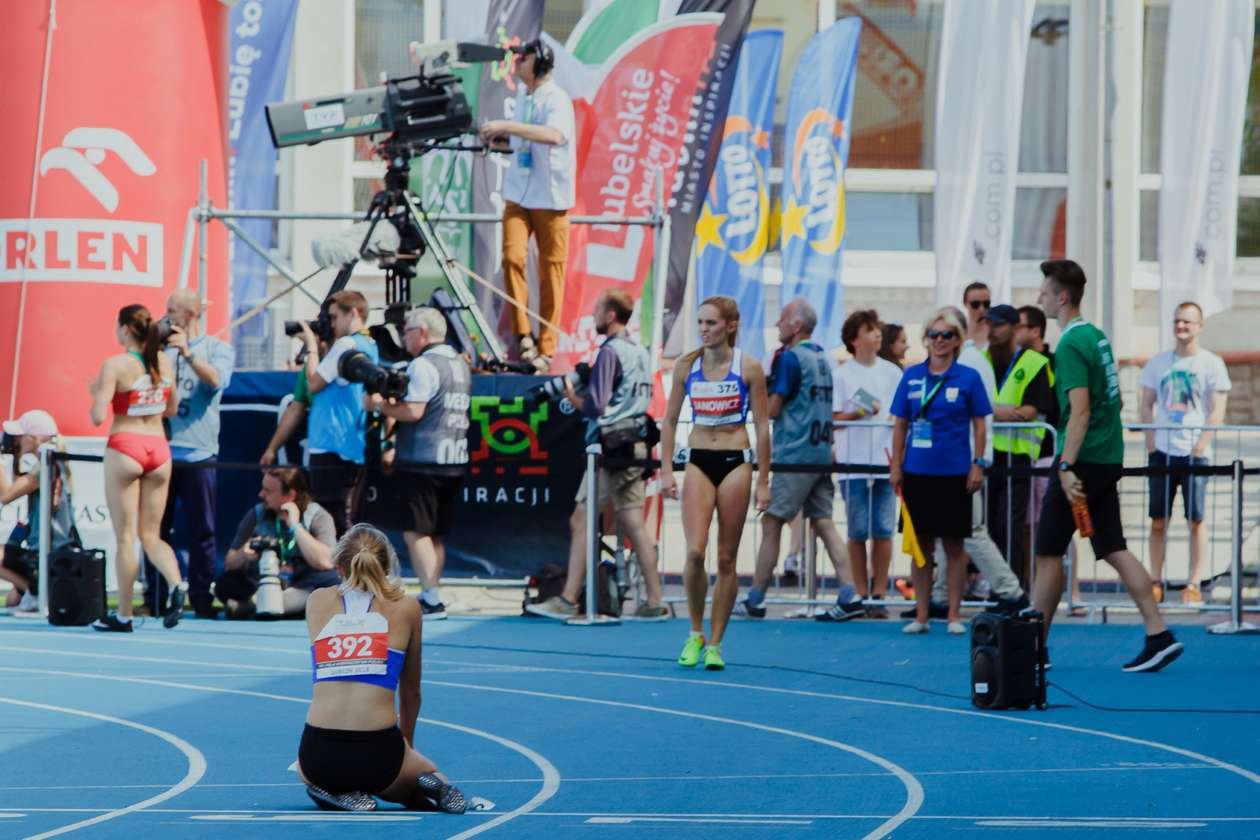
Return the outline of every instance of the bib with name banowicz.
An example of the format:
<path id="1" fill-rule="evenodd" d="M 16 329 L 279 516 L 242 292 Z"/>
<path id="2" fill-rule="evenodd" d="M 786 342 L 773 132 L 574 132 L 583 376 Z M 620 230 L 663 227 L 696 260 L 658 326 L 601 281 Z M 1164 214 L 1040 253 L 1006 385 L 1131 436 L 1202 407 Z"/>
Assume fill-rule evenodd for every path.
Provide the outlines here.
<path id="1" fill-rule="evenodd" d="M 313 644 L 314 680 L 364 675 L 383 676 L 388 673 L 389 643 L 388 622 L 384 615 L 373 611 L 357 614 L 337 614 L 330 619 Z"/>

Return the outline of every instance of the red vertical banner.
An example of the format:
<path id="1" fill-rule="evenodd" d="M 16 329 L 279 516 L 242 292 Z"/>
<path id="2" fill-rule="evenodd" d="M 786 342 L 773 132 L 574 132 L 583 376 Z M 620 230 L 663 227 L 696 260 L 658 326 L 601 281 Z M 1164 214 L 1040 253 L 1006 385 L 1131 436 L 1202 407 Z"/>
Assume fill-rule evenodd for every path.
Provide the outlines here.
<path id="1" fill-rule="evenodd" d="M 59 0 L 50 42 L 48 4 L 45 0 L 15 0 L 5 6 L 5 25 L 0 31 L 0 74 L 5 78 L 7 127 L 0 145 L 0 287 L 0 413 L 9 416 L 35 407 L 51 411 L 66 435 L 102 434 L 88 422 L 88 382 L 105 356 L 118 350 L 114 330 L 117 309 L 137 301 L 161 315 L 167 294 L 176 287 L 187 213 L 197 200 L 200 160 L 208 161 L 210 201 L 217 206 L 226 206 L 223 86 L 226 76 L 228 7 L 218 0 L 158 4 L 144 0 Z M 212 332 L 226 323 L 228 300 L 226 230 L 216 223 L 208 227 L 207 326 Z M 43 94 L 43 136 L 37 140 Z M 195 262 L 187 283 L 196 287 Z"/>

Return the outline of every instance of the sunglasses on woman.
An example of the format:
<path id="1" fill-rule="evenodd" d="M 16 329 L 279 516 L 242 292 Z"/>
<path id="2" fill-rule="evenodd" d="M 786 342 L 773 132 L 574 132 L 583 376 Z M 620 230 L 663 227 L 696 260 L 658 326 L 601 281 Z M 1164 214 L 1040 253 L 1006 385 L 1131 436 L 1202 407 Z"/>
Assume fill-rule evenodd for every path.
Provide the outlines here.
<path id="1" fill-rule="evenodd" d="M 958 334 L 952 330 L 939 331 L 935 330 L 929 330 L 926 337 L 930 340 L 944 339 L 945 340 L 953 340 Z"/>

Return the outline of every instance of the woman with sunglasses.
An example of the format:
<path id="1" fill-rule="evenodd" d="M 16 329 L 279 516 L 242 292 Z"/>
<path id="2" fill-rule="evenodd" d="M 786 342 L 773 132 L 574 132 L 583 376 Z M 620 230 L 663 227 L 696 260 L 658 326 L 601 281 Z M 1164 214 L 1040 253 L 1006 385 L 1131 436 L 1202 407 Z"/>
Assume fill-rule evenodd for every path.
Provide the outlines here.
<path id="1" fill-rule="evenodd" d="M 941 539 L 947 559 L 948 605 L 948 633 L 960 635 L 967 632 L 959 613 L 966 569 L 963 539 L 970 535 L 972 523 L 972 495 L 983 485 L 984 458 L 972 459 L 971 452 L 985 453 L 985 417 L 993 412 L 985 386 L 976 370 L 957 363 L 966 328 L 956 308 L 948 307 L 936 311 L 922 334 L 930 356 L 925 362 L 906 368 L 889 409 L 894 418 L 893 447 L 890 474 L 892 485 L 903 497 L 919 543 L 930 559 L 935 539 Z M 907 634 L 927 633 L 928 628 L 932 565 L 912 566 L 912 578 L 917 599 L 915 619 L 902 629 Z"/>

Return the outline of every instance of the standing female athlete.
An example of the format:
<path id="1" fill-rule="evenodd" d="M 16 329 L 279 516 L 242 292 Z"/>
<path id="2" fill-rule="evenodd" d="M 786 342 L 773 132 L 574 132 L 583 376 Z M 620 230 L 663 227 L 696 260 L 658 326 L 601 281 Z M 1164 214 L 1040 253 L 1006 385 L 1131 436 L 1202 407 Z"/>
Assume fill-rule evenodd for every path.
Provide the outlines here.
<path id="1" fill-rule="evenodd" d="M 740 315 L 736 301 L 723 295 L 707 298 L 697 310 L 701 347 L 677 360 L 662 432 L 662 453 L 673 454 L 683 395 L 690 398 L 694 420 L 687 447 L 680 451 L 676 460 L 686 465 L 681 509 L 687 550 L 684 578 L 692 630 L 677 661 L 682 667 L 695 667 L 702 657 L 706 670 L 724 669 L 720 646 L 738 591 L 736 558 L 749 504 L 753 457 L 746 425 L 751 402 L 756 435 L 756 461 L 760 466 L 756 491 L 756 510 L 765 511 L 770 501 L 770 444 L 767 413 L 768 402 L 765 375 L 759 362 L 734 348 Z M 708 585 L 705 557 L 710 525 L 716 508 L 718 523 L 718 570 L 712 604 L 711 633 L 706 647 L 703 631 L 703 617 Z M 673 499 L 679 495 L 672 471 L 666 468 L 661 472 L 661 493 Z"/>
<path id="2" fill-rule="evenodd" d="M 420 707 L 421 611 L 418 600 L 408 597 L 396 578 L 397 558 L 385 535 L 371 525 L 359 524 L 350 528 L 338 543 L 332 559 L 344 583 L 314 591 L 305 604 L 313 667 L 313 693 L 299 749 L 299 772 L 308 785 L 308 794 L 322 808 L 332 810 L 374 810 L 375 796 L 416 809 L 464 813 L 465 797 L 438 772 L 434 763 L 414 749 L 414 732 Z"/>
<path id="3" fill-rule="evenodd" d="M 174 551 L 159 535 L 171 477 L 171 456 L 161 419 L 175 415 L 179 396 L 173 392 L 173 365 L 162 351 L 158 327 L 147 308 L 136 303 L 120 309 L 115 336 L 125 352 L 106 358 L 96 379 L 89 385 L 92 398 L 91 421 L 98 426 L 104 422 L 111 404 L 114 413 L 104 458 L 104 475 L 107 504 L 116 536 L 116 567 L 119 594 L 117 611 L 97 620 L 92 626 L 99 631 L 132 632 L 132 598 L 137 569 L 135 543 L 137 535 L 148 558 L 166 579 L 171 592 L 169 605 L 163 615 L 164 627 L 173 628 L 180 620 L 187 592 Z"/>

